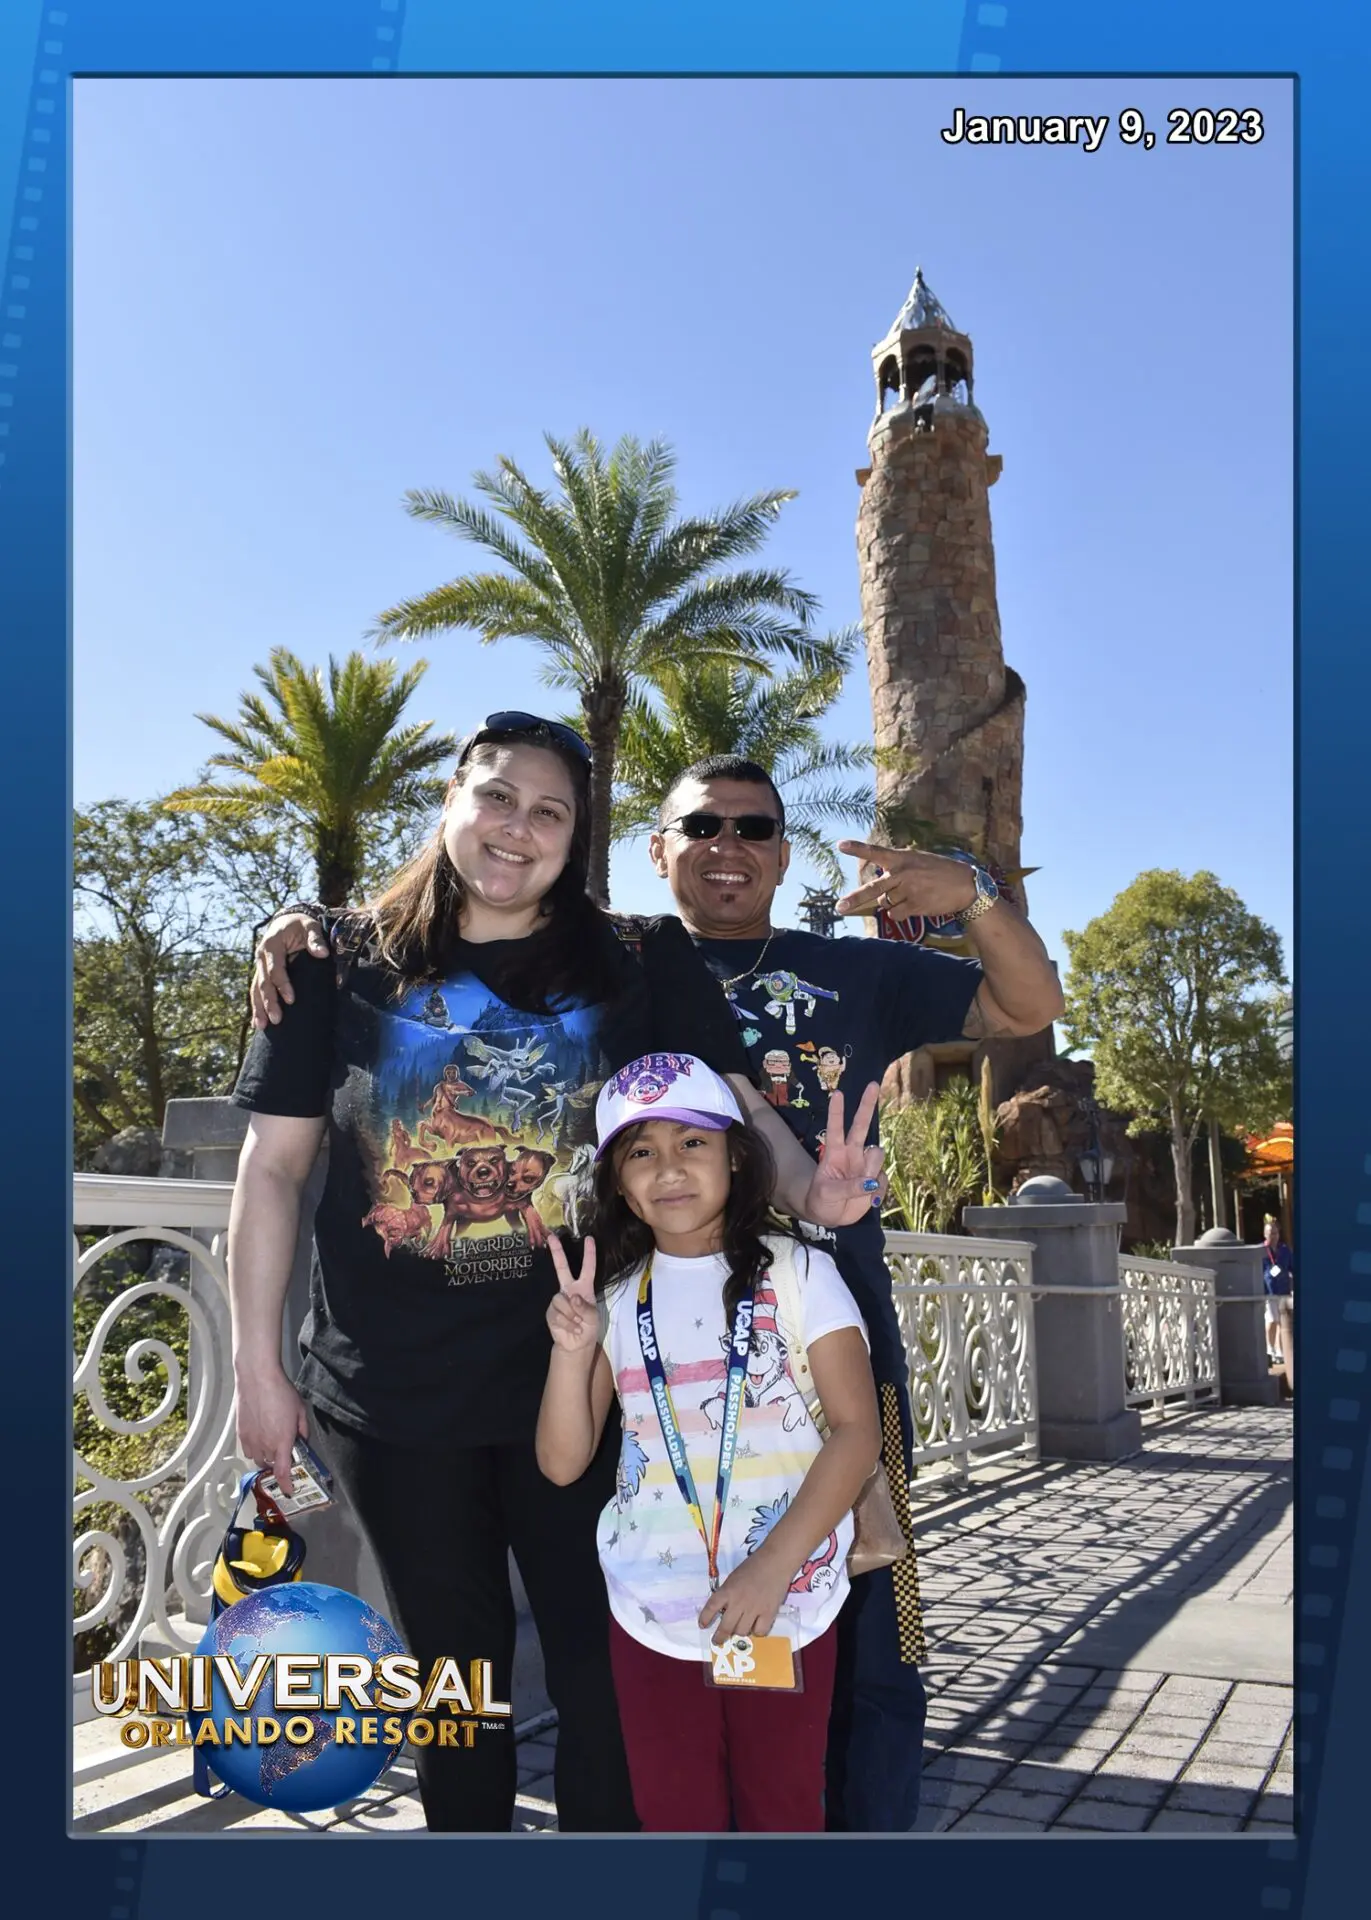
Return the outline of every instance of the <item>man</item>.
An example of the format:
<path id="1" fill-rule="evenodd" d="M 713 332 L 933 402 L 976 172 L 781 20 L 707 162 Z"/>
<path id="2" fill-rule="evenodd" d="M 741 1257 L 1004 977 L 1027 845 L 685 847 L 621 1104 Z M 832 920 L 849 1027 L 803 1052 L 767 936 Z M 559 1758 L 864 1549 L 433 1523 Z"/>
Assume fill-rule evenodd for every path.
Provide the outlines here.
<path id="1" fill-rule="evenodd" d="M 688 766 L 665 793 L 649 848 L 657 873 L 668 881 L 679 914 L 734 1007 L 742 1041 L 764 1094 L 810 1153 L 821 1151 L 830 1090 L 845 1092 L 850 1113 L 863 1089 L 905 1053 L 938 1041 L 1040 1032 L 1061 1014 L 1062 993 L 1042 943 L 1024 918 L 964 861 L 843 841 L 838 850 L 881 866 L 884 877 L 838 902 L 847 916 L 884 908 L 894 919 L 960 914 L 978 957 L 973 961 L 895 941 L 837 940 L 772 925 L 772 903 L 791 859 L 780 796 L 764 767 L 733 756 L 717 756 Z M 884 1256 L 877 1195 L 867 1221 L 836 1231 L 834 1257 L 866 1320 L 881 1406 L 886 1470 L 911 1550 L 905 1561 L 860 1576 L 840 1617 L 838 1670 L 828 1752 L 827 1823 L 833 1831 L 906 1832 L 918 1811 L 926 1698 L 917 1666 L 924 1653 L 908 1496 L 912 1441 L 906 1357 Z M 260 954 L 254 1002 L 263 1019 L 284 968 L 262 967 Z M 320 934 L 310 950 L 328 952 Z"/>
<path id="2" fill-rule="evenodd" d="M 658 874 L 668 881 L 678 912 L 733 1005 L 745 1047 L 769 1098 L 806 1148 L 820 1151 L 829 1083 L 859 1091 L 905 1054 L 931 1042 L 1039 1033 L 1062 1013 L 1063 995 L 1042 943 L 1022 915 L 965 861 L 845 840 L 838 850 L 880 866 L 883 877 L 846 895 L 837 910 L 850 917 L 884 908 L 894 919 L 959 914 L 978 958 L 972 961 L 897 941 L 837 940 L 773 925 L 772 906 L 790 860 L 782 800 L 764 767 L 733 756 L 716 756 L 685 768 L 664 796 L 649 849 Z M 828 1758 L 827 1822 L 832 1831 L 908 1832 L 917 1814 L 926 1700 L 917 1665 L 924 1653 L 907 1491 L 912 1437 L 904 1343 L 895 1312 L 878 1211 L 866 1223 L 836 1230 L 835 1258 L 867 1321 L 881 1406 L 887 1474 L 912 1549 L 906 1561 L 857 1579 L 839 1623 L 839 1663 Z"/>

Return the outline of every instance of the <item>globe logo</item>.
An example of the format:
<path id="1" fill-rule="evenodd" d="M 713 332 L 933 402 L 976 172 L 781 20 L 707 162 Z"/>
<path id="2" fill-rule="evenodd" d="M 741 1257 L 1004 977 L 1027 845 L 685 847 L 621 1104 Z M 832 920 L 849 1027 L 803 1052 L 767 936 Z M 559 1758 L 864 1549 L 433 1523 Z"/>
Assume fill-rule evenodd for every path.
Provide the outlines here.
<path id="1" fill-rule="evenodd" d="M 219 1741 L 199 1748 L 221 1782 L 255 1804 L 304 1813 L 335 1807 L 365 1794 L 399 1750 L 396 1745 L 366 1744 L 340 1737 L 337 1712 L 319 1708 L 277 1707 L 270 1664 L 248 1716 L 233 1705 L 216 1670 L 209 1711 L 190 1715 L 192 1739 L 206 1721 L 213 1722 Z M 231 1605 L 210 1624 L 197 1647 L 197 1657 L 229 1656 L 243 1675 L 261 1655 L 360 1656 L 373 1662 L 406 1651 L 391 1623 L 354 1595 L 328 1586 L 302 1582 L 268 1587 Z M 281 1732 L 268 1744 L 226 1739 L 226 1722 L 250 1718 L 255 1726 L 265 1716 L 276 1720 Z M 314 1731 L 304 1740 L 304 1722 Z M 288 1722 L 295 1738 L 286 1737 Z"/>

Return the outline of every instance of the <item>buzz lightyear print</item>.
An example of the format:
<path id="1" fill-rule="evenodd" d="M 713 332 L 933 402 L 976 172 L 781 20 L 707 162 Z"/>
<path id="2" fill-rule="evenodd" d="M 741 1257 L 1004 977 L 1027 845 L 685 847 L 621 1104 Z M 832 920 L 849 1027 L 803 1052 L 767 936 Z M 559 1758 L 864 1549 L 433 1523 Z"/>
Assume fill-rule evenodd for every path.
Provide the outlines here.
<path id="1" fill-rule="evenodd" d="M 806 1017 L 812 1019 L 819 999 L 838 1003 L 839 994 L 804 980 L 792 971 L 782 969 L 758 976 L 757 985 L 768 996 L 763 1010 L 769 1018 L 782 1019 L 787 1036 L 794 1036 L 796 1032 L 796 1007 L 802 1007 Z"/>

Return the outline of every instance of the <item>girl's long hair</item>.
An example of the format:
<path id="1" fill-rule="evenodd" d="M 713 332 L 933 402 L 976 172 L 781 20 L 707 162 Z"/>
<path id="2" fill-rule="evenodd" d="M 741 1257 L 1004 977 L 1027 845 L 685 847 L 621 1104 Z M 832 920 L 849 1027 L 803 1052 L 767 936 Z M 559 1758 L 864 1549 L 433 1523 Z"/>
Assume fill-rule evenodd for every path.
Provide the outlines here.
<path id="1" fill-rule="evenodd" d="M 722 1296 L 727 1325 L 731 1327 L 738 1300 L 749 1286 L 754 1289 L 772 1263 L 772 1254 L 762 1235 L 793 1232 L 771 1209 L 770 1196 L 774 1179 L 774 1160 L 765 1138 L 750 1125 L 731 1123 L 726 1134 L 733 1174 L 724 1213 L 722 1251 L 730 1268 Z M 617 1136 L 612 1147 L 596 1165 L 587 1233 L 595 1237 L 597 1256 L 596 1294 L 604 1295 L 622 1276 L 643 1263 L 654 1248 L 653 1231 L 629 1207 L 619 1188 L 618 1170 L 623 1156 L 647 1123 L 638 1123 Z"/>
<path id="2" fill-rule="evenodd" d="M 526 938 L 512 944 L 501 968 L 500 997 L 528 1012 L 550 1012 L 582 998 L 595 999 L 603 979 L 604 917 L 587 894 L 590 842 L 589 766 L 585 760 L 544 731 L 509 732 L 473 745 L 453 776 L 459 787 L 502 746 L 526 744 L 555 754 L 570 773 L 574 798 L 574 824 L 566 865 L 543 899 L 544 922 Z M 361 913 L 379 956 L 398 975 L 398 995 L 416 984 L 441 981 L 454 970 L 461 937 L 459 920 L 467 891 L 445 848 L 441 820 L 433 836 Z"/>

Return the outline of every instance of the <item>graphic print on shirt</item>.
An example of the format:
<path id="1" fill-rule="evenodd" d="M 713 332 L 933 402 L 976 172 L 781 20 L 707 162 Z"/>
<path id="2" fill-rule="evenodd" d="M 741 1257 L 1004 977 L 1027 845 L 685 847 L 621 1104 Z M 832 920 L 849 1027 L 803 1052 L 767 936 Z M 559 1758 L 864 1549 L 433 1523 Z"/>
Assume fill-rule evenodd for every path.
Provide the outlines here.
<path id="1" fill-rule="evenodd" d="M 836 1584 L 838 1573 L 835 1563 L 838 1555 L 838 1540 L 836 1532 L 831 1532 L 804 1563 L 787 1588 L 789 1594 L 829 1592 Z M 752 1522 L 746 1535 L 746 1545 L 749 1555 L 764 1543 L 771 1531 L 787 1510 L 790 1496 L 786 1490 L 773 1501 L 754 1508 Z"/>
<path id="2" fill-rule="evenodd" d="M 756 976 L 746 990 L 750 999 L 764 1000 L 763 1012 L 766 1017 L 783 1021 L 786 1036 L 794 1036 L 796 1032 L 796 1008 L 800 1008 L 808 1019 L 812 1019 L 819 999 L 836 1003 L 840 1001 L 840 994 L 804 980 L 792 971 L 783 969 Z M 725 990 L 738 1019 L 756 1022 L 761 1016 L 742 1005 L 735 988 L 731 986 Z"/>
<path id="3" fill-rule="evenodd" d="M 837 1090 L 852 1053 L 850 1045 L 843 1048 L 841 1055 L 834 1046 L 825 1044 L 816 1046 L 812 1040 L 798 1042 L 796 1050 L 801 1064 L 814 1073 L 822 1093 L 827 1094 Z"/>
<path id="4" fill-rule="evenodd" d="M 744 1400 L 745 1407 L 774 1406 L 782 1408 L 782 1430 L 789 1432 L 810 1420 L 809 1412 L 789 1370 L 787 1345 L 777 1326 L 775 1294 L 763 1280 L 755 1292 L 749 1365 L 745 1381 Z M 699 1405 L 711 1427 L 718 1429 L 722 1421 L 726 1388 L 722 1382 L 717 1391 Z M 728 1333 L 720 1337 L 721 1350 L 726 1358 L 732 1345 Z"/>
<path id="5" fill-rule="evenodd" d="M 699 1506 L 693 1516 L 678 1484 L 644 1357 L 636 1314 L 638 1270 L 607 1296 L 608 1322 L 603 1339 L 624 1421 L 619 1484 L 601 1512 L 596 1542 L 612 1613 L 626 1632 L 664 1655 L 698 1661 L 702 1646 L 698 1615 L 709 1590 L 708 1542 L 715 1526 L 724 1391 L 732 1320 L 722 1305 L 729 1267 L 722 1255 L 682 1261 L 658 1255 L 653 1276 L 653 1334 L 667 1374 L 678 1431 L 685 1448 Z M 724 1580 L 755 1551 L 793 1502 L 823 1443 L 792 1374 L 796 1361 L 776 1323 L 776 1288 L 768 1274 L 754 1293 L 754 1343 L 745 1384 L 737 1443 L 718 1518 L 718 1575 Z M 854 1536 L 851 1515 L 845 1515 L 789 1575 L 775 1630 L 801 1648 L 829 1625 L 849 1589 L 845 1561 Z M 811 1336 L 860 1323 L 858 1310 L 827 1255 L 768 1238 L 774 1260 L 797 1264 L 801 1313 Z"/>
<path id="6" fill-rule="evenodd" d="M 811 1103 L 805 1098 L 802 1084 L 793 1075 L 790 1055 L 785 1049 L 772 1048 L 762 1056 L 761 1068 L 766 1084 L 763 1097 L 776 1108 L 794 1107 L 802 1110 Z"/>
<path id="7" fill-rule="evenodd" d="M 837 1003 L 840 997 L 838 993 L 810 983 L 789 970 L 777 970 L 757 977 L 757 987 L 767 995 L 764 1011 L 769 1018 L 783 1018 L 786 1035 L 794 1036 L 796 1032 L 796 1007 L 801 1007 L 807 1018 L 813 1019 L 818 998 Z"/>
<path id="8" fill-rule="evenodd" d="M 369 1163 L 370 1206 L 361 1223 L 379 1235 L 388 1258 L 398 1250 L 446 1264 L 450 1285 L 510 1277 L 527 1271 L 527 1259 L 573 1211 L 573 1189 L 587 1165 L 591 1112 L 602 1074 L 596 1010 L 580 1009 L 538 1017 L 513 1011 L 472 975 L 459 975 L 436 987 L 418 986 L 379 1019 L 379 1042 L 361 1134 Z"/>
<path id="9" fill-rule="evenodd" d="M 616 1472 L 616 1503 L 621 1511 L 629 1505 L 641 1485 L 647 1466 L 647 1455 L 635 1430 L 625 1424 L 619 1463 Z"/>

